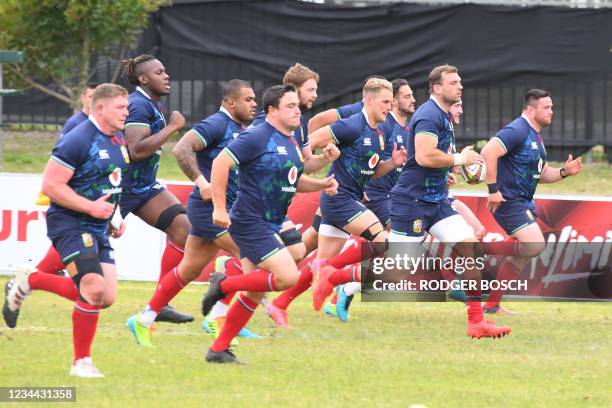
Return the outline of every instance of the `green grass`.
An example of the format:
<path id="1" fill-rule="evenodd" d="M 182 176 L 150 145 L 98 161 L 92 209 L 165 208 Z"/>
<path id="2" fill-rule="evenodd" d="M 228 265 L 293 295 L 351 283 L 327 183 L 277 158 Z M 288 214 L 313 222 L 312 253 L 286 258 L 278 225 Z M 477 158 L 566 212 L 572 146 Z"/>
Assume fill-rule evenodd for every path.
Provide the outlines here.
<path id="1" fill-rule="evenodd" d="M 56 137 L 58 132 L 40 131 L 30 131 L 26 132 L 18 131 L 9 130 L 4 132 L 4 162 L 3 171 L 7 172 L 28 173 L 42 173 L 48 160 L 55 143 Z M 175 160 L 171 152 L 179 137 L 176 136 L 164 145 L 163 153 L 160 161 L 159 178 L 167 180 L 188 181 L 187 177 L 182 173 Z"/>
<path id="2" fill-rule="evenodd" d="M 471 340 L 465 336 L 465 307 L 457 303 L 353 303 L 349 324 L 317 315 L 309 308 L 310 295 L 299 298 L 289 311 L 293 330 L 277 330 L 259 309 L 248 326 L 253 330 L 268 337 L 262 340 L 243 340 L 235 351 L 250 364 L 243 367 L 209 365 L 202 358 L 212 339 L 201 332 L 198 306 L 203 286 L 188 286 L 173 302 L 178 309 L 198 315 L 196 322 L 184 325 L 159 325 L 154 338 L 157 348 L 153 350 L 139 348 L 124 325 L 125 318 L 141 308 L 153 291 L 154 283 L 120 282 L 119 301 L 110 309 L 102 312 L 93 352 L 94 362 L 107 376 L 99 380 L 77 379 L 67 376 L 71 359 L 71 303 L 50 294 L 34 293 L 24 304 L 17 329 L 0 328 L 0 385 L 5 386 L 77 386 L 77 406 L 92 407 L 120 407 L 309 406 L 405 406 L 422 404 L 428 407 L 466 406 L 472 407 L 539 406 L 612 406 L 612 330 L 609 303 L 514 303 L 506 305 L 522 314 L 517 317 L 498 317 L 495 321 L 512 326 L 512 335 L 500 340 Z"/>
<path id="3" fill-rule="evenodd" d="M 56 132 L 36 130 L 26 132 L 9 129 L 4 133 L 4 171 L 9 172 L 32 173 L 42 173 L 55 141 Z M 579 176 L 570 177 L 559 183 L 551 184 L 539 184 L 537 192 L 541 194 L 577 194 L 600 195 L 612 195 L 612 184 L 608 181 L 612 179 L 612 166 L 605 162 L 595 162 L 584 166 L 584 170 Z M 180 170 L 171 152 L 178 138 L 176 134 L 164 147 L 159 166 L 158 177 L 165 180 L 188 181 L 187 177 Z M 459 176 L 460 181 L 456 189 L 461 190 L 485 192 L 485 188 L 483 184 L 473 186 L 465 184 Z M 602 159 L 603 151 L 597 146 L 592 156 Z M 323 177 L 327 171 L 327 167 L 316 173 L 316 177 Z M 550 163 L 551 166 L 562 167 L 562 163 Z"/>
<path id="4" fill-rule="evenodd" d="M 583 165 L 583 170 L 579 175 L 566 178 L 560 182 L 551 184 L 546 184 L 540 183 L 537 188 L 537 194 L 560 194 L 595 195 L 600 196 L 612 195 L 612 184 L 610 181 L 612 178 L 612 166 L 606 163 L 592 163 Z M 458 190 L 486 192 L 486 187 L 484 184 L 474 185 L 467 185 L 459 175 L 459 183 L 455 188 Z M 550 162 L 550 166 L 558 168 L 562 167 L 564 163 Z"/>

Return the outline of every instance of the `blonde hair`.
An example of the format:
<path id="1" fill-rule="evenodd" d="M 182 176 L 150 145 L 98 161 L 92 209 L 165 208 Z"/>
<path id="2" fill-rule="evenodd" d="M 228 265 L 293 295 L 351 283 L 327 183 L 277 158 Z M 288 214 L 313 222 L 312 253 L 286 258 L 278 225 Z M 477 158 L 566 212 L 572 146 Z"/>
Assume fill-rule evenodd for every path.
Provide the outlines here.
<path id="1" fill-rule="evenodd" d="M 128 92 L 125 88 L 121 86 L 116 84 L 106 83 L 102 83 L 96 87 L 94 92 L 92 96 L 91 105 L 93 107 L 99 99 L 110 99 L 121 96 L 128 96 Z"/>
<path id="2" fill-rule="evenodd" d="M 381 89 L 386 89 L 393 92 L 393 87 L 391 83 L 387 80 L 383 78 L 378 78 L 376 77 L 368 79 L 364 85 L 362 90 L 364 98 L 369 95 L 373 95 L 379 93 Z"/>
<path id="3" fill-rule="evenodd" d="M 319 74 L 305 66 L 299 63 L 297 63 L 288 69 L 285 74 L 283 78 L 283 85 L 292 84 L 299 88 L 301 85 L 310 79 L 314 79 L 318 84 L 319 80 Z"/>

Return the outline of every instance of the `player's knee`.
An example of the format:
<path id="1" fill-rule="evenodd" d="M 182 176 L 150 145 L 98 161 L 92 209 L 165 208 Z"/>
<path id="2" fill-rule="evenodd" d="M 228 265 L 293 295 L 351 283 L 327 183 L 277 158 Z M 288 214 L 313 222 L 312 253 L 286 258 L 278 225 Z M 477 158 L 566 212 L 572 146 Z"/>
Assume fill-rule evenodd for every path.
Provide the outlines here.
<path id="1" fill-rule="evenodd" d="M 98 258 L 98 254 L 94 252 L 87 252 L 77 256 L 74 261 L 77 272 L 72 278 L 80 293 L 84 295 L 86 300 L 93 305 L 102 305 L 106 285 L 103 272 Z"/>
<path id="2" fill-rule="evenodd" d="M 181 246 L 185 248 L 187 238 L 189 233 L 190 225 L 188 220 L 185 215 L 180 215 L 174 219 L 176 222 L 172 226 L 167 232 L 168 235 L 172 241 Z"/>
<path id="3" fill-rule="evenodd" d="M 155 225 L 156 228 L 167 233 L 174 242 L 184 247 L 190 227 L 190 224 L 187 217 L 185 208 L 179 204 L 175 204 L 165 209 L 160 215 Z"/>
<path id="4" fill-rule="evenodd" d="M 276 290 L 281 291 L 289 289 L 294 286 L 297 282 L 299 277 L 299 273 L 296 267 L 295 271 L 287 272 L 279 274 L 274 277 L 275 286 Z"/>
<path id="5" fill-rule="evenodd" d="M 104 279 L 100 276 L 92 273 L 86 275 L 81 279 L 80 290 L 81 295 L 90 305 L 102 306 L 104 303 L 105 287 L 105 283 Z"/>
<path id="6" fill-rule="evenodd" d="M 114 304 L 116 300 L 116 292 L 112 293 L 111 293 L 107 291 L 104 296 L 102 305 L 102 309 L 104 309 L 108 308 Z"/>
<path id="7" fill-rule="evenodd" d="M 304 244 L 300 244 L 296 245 L 291 246 L 293 247 L 288 248 L 295 262 L 298 263 L 303 260 L 306 255 L 306 248 Z"/>
<path id="8" fill-rule="evenodd" d="M 185 281 L 190 282 L 196 279 L 203 271 L 199 264 L 190 262 L 184 258 L 177 267 L 177 271 L 180 278 Z"/>

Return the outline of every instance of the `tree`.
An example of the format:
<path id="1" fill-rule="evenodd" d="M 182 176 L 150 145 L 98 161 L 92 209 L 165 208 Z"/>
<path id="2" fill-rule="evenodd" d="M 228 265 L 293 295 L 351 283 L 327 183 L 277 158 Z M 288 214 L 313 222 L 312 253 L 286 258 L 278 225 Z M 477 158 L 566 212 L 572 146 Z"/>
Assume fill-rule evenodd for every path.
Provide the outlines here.
<path id="1" fill-rule="evenodd" d="M 114 56 L 122 60 L 126 51 L 133 47 L 138 35 L 148 23 L 150 13 L 156 11 L 160 6 L 169 4 L 171 0 L 1 0 L 0 5 L 0 49 L 13 49 L 25 51 L 26 59 L 23 64 L 7 64 L 7 78 L 14 86 L 35 88 L 71 105 L 74 110 L 79 110 L 79 95 L 95 72 L 95 59 L 100 56 Z"/>

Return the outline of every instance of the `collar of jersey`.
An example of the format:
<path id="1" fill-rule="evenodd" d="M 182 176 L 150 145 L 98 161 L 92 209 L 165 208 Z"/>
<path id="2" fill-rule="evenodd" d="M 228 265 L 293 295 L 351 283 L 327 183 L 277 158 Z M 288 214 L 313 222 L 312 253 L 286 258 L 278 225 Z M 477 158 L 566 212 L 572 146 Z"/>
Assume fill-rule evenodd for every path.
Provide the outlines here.
<path id="1" fill-rule="evenodd" d="M 236 122 L 228 110 L 222 106 L 221 105 L 219 111 L 227 115 L 232 121 Z"/>
<path id="2" fill-rule="evenodd" d="M 393 119 L 400 127 L 407 128 L 409 122 L 407 119 L 404 126 L 401 126 L 401 125 L 396 116 L 393 112 L 394 111 L 389 111 L 389 113 L 392 117 Z"/>
<path id="3" fill-rule="evenodd" d="M 141 93 L 146 97 L 151 100 L 153 99 L 148 95 L 146 91 L 144 91 L 139 85 L 138 87 L 137 85 L 136 90 Z"/>
<path id="4" fill-rule="evenodd" d="M 541 132 L 537 132 L 529 119 L 526 115 L 522 113 L 521 116 L 528 124 L 531 128 L 536 134 Z"/>
<path id="5" fill-rule="evenodd" d="M 105 135 L 106 135 L 101 129 L 97 121 L 93 115 L 89 115 L 88 118 L 94 125 L 98 130 L 100 132 Z"/>
<path id="6" fill-rule="evenodd" d="M 368 120 L 368 116 L 367 111 L 364 104 L 364 106 L 361 111 L 362 114 L 364 115 L 365 121 L 367 125 L 370 129 L 376 130 L 378 128 L 376 127 L 371 127 Z"/>
<path id="7" fill-rule="evenodd" d="M 448 112 L 444 111 L 444 110 L 439 103 L 436 98 L 432 95 L 430 95 L 430 99 L 433 100 L 433 101 L 440 110 L 446 114 L 448 114 Z"/>

